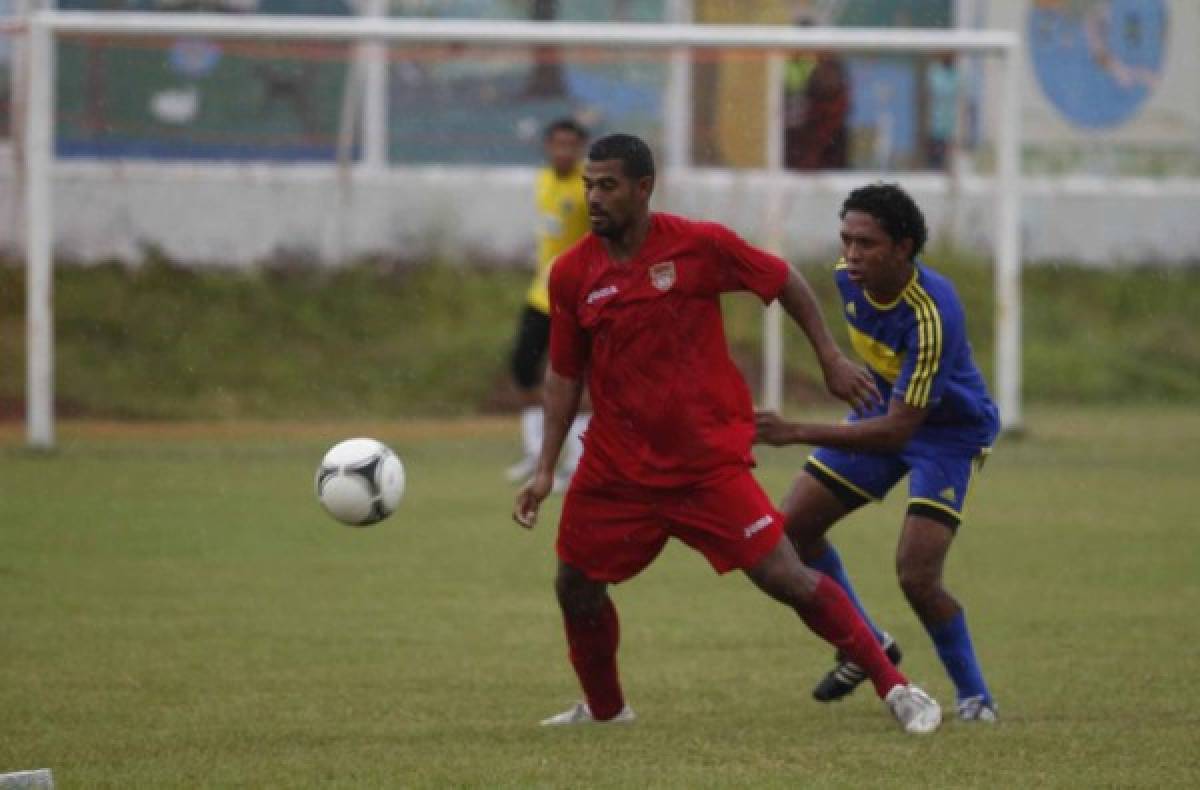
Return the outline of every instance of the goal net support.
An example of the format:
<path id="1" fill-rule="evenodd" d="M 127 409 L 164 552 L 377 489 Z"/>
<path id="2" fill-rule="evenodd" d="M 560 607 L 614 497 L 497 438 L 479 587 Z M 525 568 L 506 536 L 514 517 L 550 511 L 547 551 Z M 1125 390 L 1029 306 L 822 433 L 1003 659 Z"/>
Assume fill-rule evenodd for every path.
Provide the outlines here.
<path id="1" fill-rule="evenodd" d="M 990 183 L 995 225 L 992 235 L 995 315 L 995 390 L 1004 428 L 1015 429 L 1021 422 L 1020 384 L 1019 117 L 1020 36 L 1004 31 L 737 26 L 732 25 L 571 23 L 385 18 L 380 2 L 371 2 L 362 17 L 322 17 L 176 13 L 38 11 L 29 16 L 26 30 L 28 59 L 24 145 L 27 288 L 27 441 L 33 448 L 54 446 L 53 215 L 52 175 L 55 164 L 55 42 L 64 35 L 98 35 L 112 38 L 156 36 L 198 36 L 213 39 L 267 39 L 353 44 L 361 54 L 366 83 L 362 158 L 354 165 L 357 171 L 387 166 L 381 127 L 386 110 L 379 102 L 384 45 L 457 44 L 496 48 L 549 47 L 667 51 L 668 67 L 663 121 L 664 177 L 668 189 L 673 176 L 692 166 L 689 115 L 691 83 L 687 54 L 698 49 L 756 51 L 767 59 L 766 168 L 782 174 L 782 75 L 785 56 L 798 51 L 856 53 L 989 55 L 999 60 L 998 83 L 988 95 L 994 103 L 995 171 Z M 783 332 L 778 305 L 770 307 L 764 317 L 762 406 L 779 409 L 783 394 Z M 766 238 L 755 240 L 780 252 L 784 214 L 778 189 L 766 195 Z"/>

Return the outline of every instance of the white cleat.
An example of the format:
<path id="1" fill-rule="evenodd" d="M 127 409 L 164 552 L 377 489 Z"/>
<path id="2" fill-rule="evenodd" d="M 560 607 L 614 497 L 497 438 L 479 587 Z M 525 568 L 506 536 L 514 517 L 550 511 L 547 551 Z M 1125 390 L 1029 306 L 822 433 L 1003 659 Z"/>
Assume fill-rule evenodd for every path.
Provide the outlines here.
<path id="1" fill-rule="evenodd" d="M 941 722 L 941 708 L 935 700 L 915 685 L 896 685 L 886 694 L 885 701 L 896 719 L 908 734 L 931 734 L 937 730 Z"/>
<path id="2" fill-rule="evenodd" d="M 982 694 L 957 701 L 957 709 L 959 720 L 969 722 L 997 723 L 998 717 L 994 703 L 988 703 Z"/>
<path id="3" fill-rule="evenodd" d="M 539 725 L 548 727 L 587 724 L 628 724 L 636 721 L 636 714 L 627 704 L 613 718 L 601 721 L 595 720 L 586 702 L 578 702 L 568 710 L 542 720 Z"/>

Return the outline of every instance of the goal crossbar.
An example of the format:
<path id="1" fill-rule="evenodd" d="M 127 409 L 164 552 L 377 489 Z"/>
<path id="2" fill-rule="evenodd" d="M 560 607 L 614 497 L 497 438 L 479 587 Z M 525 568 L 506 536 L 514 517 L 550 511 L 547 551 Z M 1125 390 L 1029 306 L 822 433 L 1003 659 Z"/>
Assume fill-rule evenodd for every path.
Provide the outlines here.
<path id="1" fill-rule="evenodd" d="M 41 11 L 34 15 L 33 22 L 60 33 L 119 35 L 199 35 L 229 38 L 264 37 L 353 41 L 369 40 L 411 43 L 466 43 L 482 45 L 588 45 L 619 48 L 708 47 L 766 49 L 814 49 L 889 52 L 1000 52 L 1019 47 L 1019 37 L 1012 32 L 932 29 L 873 29 L 655 23 L 578 23 L 489 20 L 243 15 L 199 13 Z"/>
<path id="2" fill-rule="evenodd" d="M 721 25 L 577 23 L 393 18 L 244 15 L 201 13 L 94 12 L 41 10 L 30 14 L 27 27 L 29 67 L 26 133 L 24 138 L 27 288 L 27 439 L 30 446 L 46 448 L 54 446 L 54 412 L 51 170 L 54 157 L 55 38 L 65 34 L 204 36 L 216 38 L 273 38 L 374 43 L 442 44 L 452 42 L 486 46 L 572 45 L 611 48 L 669 48 L 677 51 L 704 47 L 753 49 L 779 53 L 796 50 L 902 53 L 952 52 L 999 55 L 1003 63 L 997 141 L 995 263 L 997 400 L 1006 429 L 1020 425 L 1020 265 L 1018 245 L 1019 197 L 1019 34 L 1004 31 L 820 28 Z M 781 399 L 781 376 L 763 388 L 766 405 L 778 407 Z"/>

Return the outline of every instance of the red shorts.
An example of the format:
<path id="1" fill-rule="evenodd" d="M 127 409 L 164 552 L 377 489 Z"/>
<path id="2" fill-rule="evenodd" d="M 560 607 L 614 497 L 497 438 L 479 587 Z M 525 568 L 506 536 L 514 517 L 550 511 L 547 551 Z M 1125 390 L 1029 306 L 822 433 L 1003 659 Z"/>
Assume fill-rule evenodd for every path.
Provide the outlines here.
<path id="1" fill-rule="evenodd" d="M 672 536 L 701 552 L 718 573 L 753 567 L 776 546 L 782 535 L 782 517 L 748 470 L 742 470 L 711 483 L 679 489 L 661 489 L 627 486 L 572 486 L 564 501 L 556 547 L 559 558 L 595 581 L 616 583 L 632 578 L 652 562 Z"/>

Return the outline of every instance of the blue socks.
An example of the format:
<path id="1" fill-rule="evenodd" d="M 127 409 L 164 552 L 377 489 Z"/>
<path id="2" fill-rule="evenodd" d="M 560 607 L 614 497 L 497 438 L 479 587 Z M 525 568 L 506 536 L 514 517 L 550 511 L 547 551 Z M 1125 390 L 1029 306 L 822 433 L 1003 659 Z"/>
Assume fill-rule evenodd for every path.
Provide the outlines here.
<path id="1" fill-rule="evenodd" d="M 966 624 L 964 611 L 960 610 L 950 621 L 934 626 L 925 626 L 933 641 L 940 659 L 956 687 L 958 701 L 975 696 L 982 696 L 987 704 L 992 704 L 992 699 L 981 672 Z"/>
<path id="2" fill-rule="evenodd" d="M 934 644 L 939 657 L 955 686 L 958 700 L 981 695 L 987 704 L 992 704 L 993 700 L 982 675 L 967 627 L 964 613 L 961 609 L 955 616 L 945 623 L 926 628 Z M 848 578 L 838 552 L 832 546 L 818 558 L 807 563 L 810 567 L 827 575 L 843 589 L 878 641 L 882 644 L 884 636 L 867 615 Z"/>
<path id="3" fill-rule="evenodd" d="M 806 563 L 810 567 L 823 573 L 828 576 L 842 588 L 879 643 L 883 643 L 884 635 L 874 624 L 868 616 L 863 606 L 857 596 L 847 576 L 839 555 L 834 547 L 830 545 L 827 551 L 815 560 Z"/>

